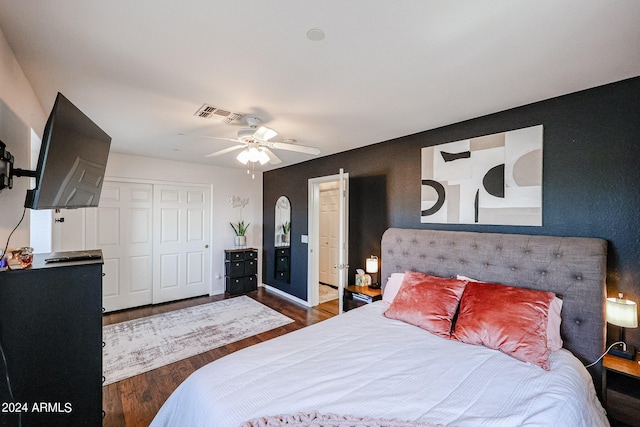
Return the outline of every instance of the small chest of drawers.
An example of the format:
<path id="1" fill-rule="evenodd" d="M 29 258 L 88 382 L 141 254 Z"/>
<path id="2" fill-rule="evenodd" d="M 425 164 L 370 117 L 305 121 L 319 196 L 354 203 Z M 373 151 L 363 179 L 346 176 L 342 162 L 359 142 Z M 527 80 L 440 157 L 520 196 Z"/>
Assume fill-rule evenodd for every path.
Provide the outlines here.
<path id="1" fill-rule="evenodd" d="M 280 281 L 287 283 L 290 283 L 290 247 L 276 247 L 275 252 L 276 257 L 275 258 L 276 263 L 275 266 L 275 278 Z"/>
<path id="2" fill-rule="evenodd" d="M 257 289 L 257 272 L 258 268 L 257 249 L 248 248 L 246 249 L 225 250 L 225 292 L 231 295 L 237 295 L 253 291 Z"/>

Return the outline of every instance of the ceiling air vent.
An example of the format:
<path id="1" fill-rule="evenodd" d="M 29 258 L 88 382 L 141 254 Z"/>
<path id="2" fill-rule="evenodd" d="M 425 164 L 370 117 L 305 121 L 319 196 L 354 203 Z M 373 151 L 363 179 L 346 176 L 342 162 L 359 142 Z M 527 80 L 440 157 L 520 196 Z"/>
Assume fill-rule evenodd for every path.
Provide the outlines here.
<path id="1" fill-rule="evenodd" d="M 199 117 L 206 118 L 221 118 L 224 123 L 231 123 L 236 120 L 242 117 L 242 113 L 236 113 L 221 109 L 205 103 L 196 111 L 194 115 Z"/>

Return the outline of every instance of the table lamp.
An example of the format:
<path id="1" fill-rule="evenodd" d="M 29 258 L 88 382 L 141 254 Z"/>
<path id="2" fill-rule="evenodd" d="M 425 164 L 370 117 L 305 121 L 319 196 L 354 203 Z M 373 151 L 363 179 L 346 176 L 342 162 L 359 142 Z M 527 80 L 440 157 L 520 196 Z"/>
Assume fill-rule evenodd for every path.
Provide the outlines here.
<path id="1" fill-rule="evenodd" d="M 612 347 L 609 353 L 623 358 L 630 359 L 634 359 L 634 352 L 633 348 L 625 343 L 625 328 L 634 328 L 638 327 L 637 303 L 623 298 L 623 294 L 619 293 L 617 298 L 607 298 L 606 303 L 606 312 L 607 322 L 620 327 L 619 343 Z"/>
<path id="2" fill-rule="evenodd" d="M 373 255 L 366 259 L 365 268 L 366 272 L 372 274 L 372 283 L 369 287 L 373 289 L 380 289 L 380 284 L 378 280 L 378 257 Z M 373 278 L 375 276 L 375 281 Z"/>

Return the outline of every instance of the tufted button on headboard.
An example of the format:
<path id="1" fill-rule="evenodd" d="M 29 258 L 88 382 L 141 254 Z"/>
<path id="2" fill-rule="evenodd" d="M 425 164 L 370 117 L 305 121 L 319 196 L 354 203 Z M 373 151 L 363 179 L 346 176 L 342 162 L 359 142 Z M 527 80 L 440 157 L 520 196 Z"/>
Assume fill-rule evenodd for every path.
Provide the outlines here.
<path id="1" fill-rule="evenodd" d="M 413 270 L 445 277 L 453 277 L 459 274 L 483 281 L 554 292 L 563 299 L 561 333 L 565 347 L 586 364 L 594 361 L 604 352 L 606 327 L 605 317 L 607 241 L 601 239 L 587 238 L 524 235 L 390 228 L 383 234 L 381 278 L 383 287 L 391 273 Z"/>

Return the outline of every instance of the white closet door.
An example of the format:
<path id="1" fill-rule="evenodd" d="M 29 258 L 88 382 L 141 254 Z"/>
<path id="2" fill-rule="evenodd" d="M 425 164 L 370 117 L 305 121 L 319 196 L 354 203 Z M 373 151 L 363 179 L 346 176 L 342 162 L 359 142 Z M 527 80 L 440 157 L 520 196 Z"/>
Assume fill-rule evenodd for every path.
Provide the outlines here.
<path id="1" fill-rule="evenodd" d="M 103 297 L 103 305 L 106 311 L 113 311 L 152 303 L 152 253 L 153 249 L 152 238 L 152 206 L 153 188 L 151 184 L 108 181 L 104 181 L 99 208 L 86 210 L 86 247 L 90 249 L 97 248 L 102 249 L 104 258 Z"/>
<path id="2" fill-rule="evenodd" d="M 209 252 L 210 220 L 210 208 L 211 192 L 209 187 L 200 186 L 154 185 L 153 224 L 154 235 L 153 266 L 153 304 L 208 294 L 210 287 L 210 256 Z"/>

